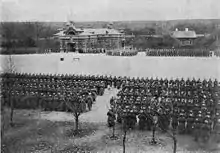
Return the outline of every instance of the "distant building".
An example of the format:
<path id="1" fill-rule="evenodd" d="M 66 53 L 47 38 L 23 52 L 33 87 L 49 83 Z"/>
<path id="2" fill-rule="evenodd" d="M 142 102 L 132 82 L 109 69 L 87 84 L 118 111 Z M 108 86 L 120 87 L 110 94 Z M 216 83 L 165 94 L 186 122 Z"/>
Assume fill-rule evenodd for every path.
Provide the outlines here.
<path id="1" fill-rule="evenodd" d="M 65 26 L 65 27 L 58 29 L 60 31 L 54 35 L 54 36 L 58 38 L 60 42 L 60 47 L 61 51 L 73 51 L 71 52 L 79 51 L 88 52 L 91 50 L 97 49 L 104 50 L 116 49 L 123 48 L 125 45 L 125 34 L 121 31 L 117 30 L 113 28 L 112 24 L 110 24 L 105 28 L 94 29 L 92 28 L 76 28 L 73 22 L 68 22 Z"/>
<path id="2" fill-rule="evenodd" d="M 176 28 L 175 32 L 174 30 L 171 36 L 177 40 L 178 40 L 179 44 L 181 45 L 179 46 L 193 46 L 194 44 L 195 39 L 198 37 L 195 31 L 188 30 L 188 28 L 185 28 L 185 31 L 180 31 Z"/>

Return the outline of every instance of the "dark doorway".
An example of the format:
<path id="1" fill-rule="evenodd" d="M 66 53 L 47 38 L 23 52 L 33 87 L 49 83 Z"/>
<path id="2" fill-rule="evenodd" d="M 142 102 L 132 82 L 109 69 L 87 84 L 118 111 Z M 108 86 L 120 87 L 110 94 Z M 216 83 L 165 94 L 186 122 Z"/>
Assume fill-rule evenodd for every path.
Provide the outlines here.
<path id="1" fill-rule="evenodd" d="M 71 42 L 73 43 L 69 43 L 67 44 L 68 48 L 68 52 L 75 52 L 76 50 L 76 46 L 75 42 Z"/>
<path id="2" fill-rule="evenodd" d="M 122 45 L 121 43 L 122 47 L 125 47 L 125 40 L 122 40 Z"/>

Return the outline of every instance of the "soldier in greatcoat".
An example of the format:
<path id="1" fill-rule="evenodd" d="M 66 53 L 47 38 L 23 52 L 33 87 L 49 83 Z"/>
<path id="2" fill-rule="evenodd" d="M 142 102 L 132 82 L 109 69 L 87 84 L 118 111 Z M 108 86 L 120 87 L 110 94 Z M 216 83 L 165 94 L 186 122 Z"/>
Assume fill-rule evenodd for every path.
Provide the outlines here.
<path id="1" fill-rule="evenodd" d="M 140 130 L 144 130 L 146 126 L 147 122 L 147 120 L 146 116 L 143 112 L 138 116 L 139 120 L 139 128 Z"/>
<path id="2" fill-rule="evenodd" d="M 116 116 L 114 111 L 110 109 L 107 114 L 108 117 L 107 122 L 108 122 L 108 126 L 111 127 L 115 126 L 115 124 Z"/>

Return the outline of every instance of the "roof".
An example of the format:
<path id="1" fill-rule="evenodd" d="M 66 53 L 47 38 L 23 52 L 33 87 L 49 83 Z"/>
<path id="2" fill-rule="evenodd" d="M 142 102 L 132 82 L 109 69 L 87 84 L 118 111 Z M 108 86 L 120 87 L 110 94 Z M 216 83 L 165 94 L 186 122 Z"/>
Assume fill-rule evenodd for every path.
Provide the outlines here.
<path id="1" fill-rule="evenodd" d="M 102 28 L 98 29 L 94 29 L 88 28 L 90 29 L 84 29 L 81 31 L 82 32 L 78 34 L 78 36 L 82 36 L 93 35 L 107 35 L 105 34 L 114 35 L 119 35 L 124 33 L 120 33 L 118 30 L 114 29 Z M 65 30 L 63 30 L 59 32 L 53 35 L 57 36 L 63 36 L 67 35 L 65 33 L 64 34 Z"/>
<path id="2" fill-rule="evenodd" d="M 96 35 L 101 35 L 112 34 L 116 34 L 117 35 L 122 34 L 122 33 L 115 29 L 101 28 L 97 29 L 84 29 L 83 28 L 84 32 L 89 33 Z"/>
<path id="3" fill-rule="evenodd" d="M 92 28 L 86 28 L 84 29 L 80 28 L 76 28 L 74 24 L 74 22 L 70 21 L 71 22 L 67 22 L 63 28 L 59 28 L 58 30 L 59 32 L 53 35 L 57 36 L 61 36 L 60 37 L 64 36 L 68 36 L 68 33 L 71 31 L 73 31 L 73 34 L 70 35 L 83 36 L 91 36 L 95 35 L 93 36 L 102 35 L 119 35 L 124 34 L 118 30 L 110 28 L 100 28 L 96 29 Z"/>
<path id="4" fill-rule="evenodd" d="M 88 31 L 84 31 L 78 35 L 83 36 L 94 35 L 94 34 Z"/>
<path id="5" fill-rule="evenodd" d="M 53 35 L 57 36 L 65 36 L 64 31 L 59 31 L 59 32 Z"/>
<path id="6" fill-rule="evenodd" d="M 195 32 L 196 31 L 174 31 L 172 35 L 174 38 L 197 38 L 197 36 Z"/>
<path id="7" fill-rule="evenodd" d="M 147 37 L 160 38 L 164 37 L 162 36 L 164 35 L 141 35 L 139 36 Z"/>

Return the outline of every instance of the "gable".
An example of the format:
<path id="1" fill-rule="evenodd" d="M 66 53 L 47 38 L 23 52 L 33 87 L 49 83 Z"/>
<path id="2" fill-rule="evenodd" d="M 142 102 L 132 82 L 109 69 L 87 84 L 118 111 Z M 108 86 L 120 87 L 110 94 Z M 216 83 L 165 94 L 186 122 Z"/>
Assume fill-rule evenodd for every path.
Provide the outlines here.
<path id="1" fill-rule="evenodd" d="M 70 35 L 76 35 L 77 32 L 76 31 L 73 27 L 69 27 L 65 32 L 65 34 Z"/>

